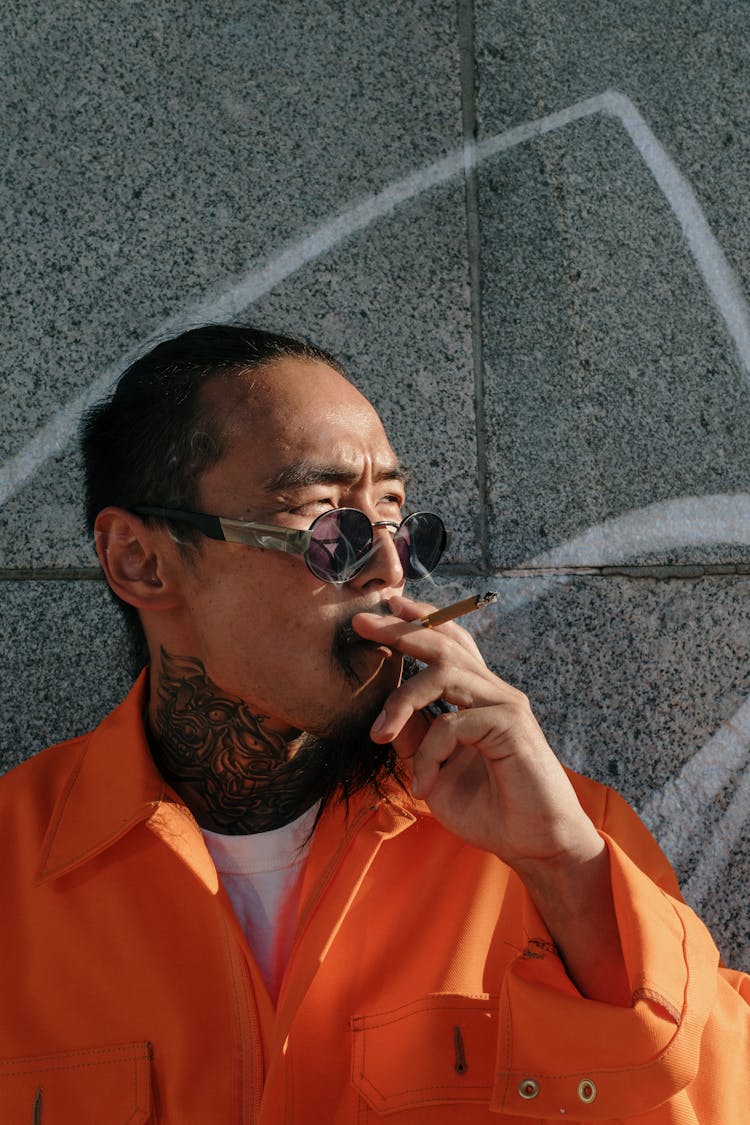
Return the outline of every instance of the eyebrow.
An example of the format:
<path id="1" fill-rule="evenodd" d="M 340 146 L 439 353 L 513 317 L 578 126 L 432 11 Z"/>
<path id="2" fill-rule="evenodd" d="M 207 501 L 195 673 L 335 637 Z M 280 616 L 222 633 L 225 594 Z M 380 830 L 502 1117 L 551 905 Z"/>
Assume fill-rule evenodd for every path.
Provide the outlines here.
<path id="1" fill-rule="evenodd" d="M 327 464 L 302 460 L 286 466 L 263 486 L 267 492 L 275 492 L 306 487 L 319 484 L 352 484 L 360 477 L 359 470 L 346 468 L 339 464 Z M 393 480 L 406 484 L 409 478 L 408 470 L 402 462 L 396 461 L 375 471 L 374 483 Z"/>

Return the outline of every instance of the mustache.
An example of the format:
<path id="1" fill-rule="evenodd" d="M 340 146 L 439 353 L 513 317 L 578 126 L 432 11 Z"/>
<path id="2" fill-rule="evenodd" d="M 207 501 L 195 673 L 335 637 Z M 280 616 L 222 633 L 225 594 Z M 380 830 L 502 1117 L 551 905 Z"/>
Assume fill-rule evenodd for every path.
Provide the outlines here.
<path id="1" fill-rule="evenodd" d="M 349 683 L 355 687 L 362 682 L 355 671 L 351 661 L 352 650 L 359 646 L 365 646 L 373 644 L 358 635 L 354 629 L 350 618 L 339 623 L 335 628 L 331 651 L 331 660 L 332 666 L 342 672 Z M 424 665 L 413 657 L 405 654 L 402 658 L 402 682 L 416 674 Z M 373 607 L 368 607 L 367 611 L 386 615 L 391 611 L 387 602 L 381 602 Z"/>
<path id="2" fill-rule="evenodd" d="M 348 682 L 355 686 L 361 682 L 353 666 L 351 659 L 352 650 L 357 647 L 372 645 L 372 642 L 364 639 L 355 631 L 352 625 L 352 618 L 356 613 L 365 611 L 385 615 L 389 613 L 389 605 L 385 600 L 370 606 L 358 609 L 348 618 L 343 620 L 337 624 L 334 630 L 331 647 L 331 662 L 333 666 L 343 673 Z"/>

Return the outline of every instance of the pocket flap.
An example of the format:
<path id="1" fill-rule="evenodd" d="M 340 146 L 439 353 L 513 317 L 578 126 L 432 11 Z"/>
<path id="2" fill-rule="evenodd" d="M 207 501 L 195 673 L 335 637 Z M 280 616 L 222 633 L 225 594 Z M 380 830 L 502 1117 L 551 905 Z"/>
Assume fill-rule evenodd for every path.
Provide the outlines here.
<path id="1" fill-rule="evenodd" d="M 352 1019 L 353 1042 L 352 1081 L 372 1108 L 382 1112 L 440 1102 L 489 1102 L 494 1084 L 497 1030 L 497 1000 L 487 996 L 478 997 L 442 994 L 429 996 L 395 1009 Z"/>
<path id="2" fill-rule="evenodd" d="M 127 1044 L 20 1058 L 0 1060 L 0 1120 L 28 1125 L 103 1125 L 145 1125 L 151 1117 L 151 1049 L 148 1043 Z"/>

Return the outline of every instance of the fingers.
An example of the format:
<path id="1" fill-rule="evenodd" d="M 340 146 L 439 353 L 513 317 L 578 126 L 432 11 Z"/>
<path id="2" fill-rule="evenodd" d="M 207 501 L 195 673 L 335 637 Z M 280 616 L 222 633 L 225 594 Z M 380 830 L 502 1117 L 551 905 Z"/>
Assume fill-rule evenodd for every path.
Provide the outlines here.
<path id="1" fill-rule="evenodd" d="M 458 744 L 457 738 L 459 733 L 456 728 L 455 713 L 442 716 L 435 720 L 411 758 L 411 788 L 414 798 L 427 800 L 434 787 L 441 769 L 454 753 Z"/>
<path id="2" fill-rule="evenodd" d="M 419 602 L 400 596 L 394 595 L 389 600 L 390 612 L 395 616 L 410 621 L 424 617 L 433 612 L 435 608 L 432 604 L 425 602 Z M 451 621 L 437 627 L 446 635 L 452 637 L 467 650 L 483 661 L 480 651 L 470 633 L 456 622 Z"/>
<path id="3" fill-rule="evenodd" d="M 352 624 L 358 635 L 393 648 L 421 662 L 425 666 L 390 693 L 371 729 L 371 738 L 378 743 L 391 742 L 400 758 L 409 762 L 414 796 L 426 799 L 433 790 L 440 775 L 462 788 L 482 783 L 488 761 L 502 757 L 508 728 L 522 730 L 529 703 L 524 695 L 489 671 L 470 635 L 453 621 L 430 629 L 416 623 L 433 609 L 430 605 L 395 596 L 389 600 L 391 615 L 363 613 L 354 616 Z M 441 698 L 460 709 L 429 721 L 423 713 L 426 706 Z"/>
<path id="4" fill-rule="evenodd" d="M 427 719 L 422 713 L 416 713 L 407 722 L 400 732 L 392 741 L 393 747 L 401 761 L 409 765 L 409 774 L 411 777 L 411 760 L 416 753 L 430 727 L 432 720 Z"/>
<path id="5" fill-rule="evenodd" d="M 433 608 L 427 604 L 394 596 L 389 603 L 394 612 L 390 615 L 363 613 L 354 616 L 352 624 L 358 634 L 377 643 L 387 645 L 421 662 L 425 667 L 400 685 L 387 699 L 371 730 L 373 740 L 379 742 L 398 741 L 396 747 L 399 753 L 408 754 L 402 747 L 412 747 L 413 738 L 400 738 L 408 723 L 428 705 L 441 698 L 454 706 L 465 709 L 515 701 L 522 696 L 488 669 L 471 637 L 457 624 L 449 622 L 435 628 L 425 628 L 415 623 Z"/>
<path id="6" fill-rule="evenodd" d="M 408 724 L 431 703 L 441 699 L 463 710 L 501 704 L 527 704 L 526 697 L 493 673 L 482 660 L 460 645 L 441 628 L 435 630 L 416 628 L 411 622 L 369 614 L 358 614 L 354 620 L 356 631 L 373 640 L 377 640 L 421 661 L 424 667 L 404 681 L 389 694 L 370 732 L 374 742 L 393 742 L 400 756 L 414 753 L 414 739 L 400 737 Z"/>
<path id="7" fill-rule="evenodd" d="M 477 646 L 469 634 L 453 621 L 434 628 L 426 628 L 417 623 L 421 617 L 431 611 L 431 607 L 425 603 L 416 603 L 394 597 L 391 601 L 396 612 L 390 615 L 367 613 L 357 613 L 352 620 L 353 629 L 362 637 L 382 644 L 393 645 L 403 652 L 427 663 L 445 652 L 445 642 L 449 641 L 462 650 L 479 666 L 486 667 Z"/>
<path id="8" fill-rule="evenodd" d="M 479 670 L 439 662 L 429 665 L 404 682 L 388 696 L 371 730 L 371 737 L 378 742 L 387 742 L 395 739 L 413 716 L 438 699 L 443 699 L 459 708 L 468 708 L 501 702 L 506 696 L 505 687 L 510 694 L 514 691 L 484 669 Z"/>
<path id="9" fill-rule="evenodd" d="M 441 716 L 433 722 L 411 760 L 412 777 L 411 787 L 414 797 L 428 801 L 443 770 L 450 771 L 454 763 L 456 769 L 464 769 L 466 764 L 460 760 L 470 747 L 473 752 L 472 765 L 478 753 L 487 760 L 496 761 L 501 758 L 504 733 L 501 716 L 498 708 L 477 708 L 470 711 L 449 713 Z"/>

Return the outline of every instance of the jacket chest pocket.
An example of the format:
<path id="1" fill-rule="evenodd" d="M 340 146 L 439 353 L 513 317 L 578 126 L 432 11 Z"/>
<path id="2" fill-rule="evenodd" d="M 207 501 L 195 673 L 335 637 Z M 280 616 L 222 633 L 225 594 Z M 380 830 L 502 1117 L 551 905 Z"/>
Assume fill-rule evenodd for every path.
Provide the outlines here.
<path id="1" fill-rule="evenodd" d="M 151 1119 L 151 1048 L 146 1042 L 12 1059 L 0 1059 L 0 1120 L 6 1125 L 138 1125 L 146 1125 Z"/>
<path id="2" fill-rule="evenodd" d="M 448 1103 L 471 1104 L 488 1109 L 494 1084 L 497 1044 L 497 998 L 453 995 L 432 995 L 398 1008 L 351 1019 L 353 1036 L 352 1083 L 373 1110 L 384 1113 Z"/>

